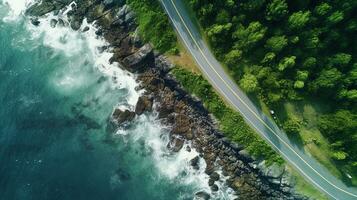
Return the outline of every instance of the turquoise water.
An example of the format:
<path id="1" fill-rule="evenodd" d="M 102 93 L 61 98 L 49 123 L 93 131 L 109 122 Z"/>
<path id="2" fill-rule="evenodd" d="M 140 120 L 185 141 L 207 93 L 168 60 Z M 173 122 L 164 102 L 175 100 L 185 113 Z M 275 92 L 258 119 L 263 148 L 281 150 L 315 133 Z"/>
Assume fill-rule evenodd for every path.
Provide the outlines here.
<path id="1" fill-rule="evenodd" d="M 174 155 L 165 150 L 168 131 L 155 120 L 155 112 L 138 118 L 127 127 L 119 130 L 110 125 L 109 118 L 114 107 L 119 105 L 132 109 L 140 92 L 133 90 L 136 86 L 134 75 L 121 71 L 115 66 L 110 66 L 107 61 L 111 54 L 100 52 L 97 48 L 103 41 L 93 38 L 93 31 L 83 34 L 77 33 L 65 28 L 50 30 L 47 18 L 42 21 L 40 27 L 34 27 L 15 9 L 24 9 L 22 4 L 11 8 L 0 2 L 0 140 L 0 199 L 8 200 L 75 199 L 123 199 L 192 199 L 195 192 L 207 189 L 207 178 L 202 171 L 195 172 L 190 169 L 188 163 L 198 153 L 182 151 Z"/>

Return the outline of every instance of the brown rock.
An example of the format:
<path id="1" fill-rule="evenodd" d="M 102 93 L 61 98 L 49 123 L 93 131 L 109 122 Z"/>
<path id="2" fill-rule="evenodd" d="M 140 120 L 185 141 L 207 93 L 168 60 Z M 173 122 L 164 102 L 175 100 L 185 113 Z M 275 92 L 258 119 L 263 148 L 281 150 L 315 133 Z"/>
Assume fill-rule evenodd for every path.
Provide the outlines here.
<path id="1" fill-rule="evenodd" d="M 114 120 L 116 120 L 116 122 L 120 124 L 126 122 L 128 122 L 134 119 L 135 117 L 135 113 L 131 111 L 127 110 L 122 110 L 118 108 L 114 111 L 113 115 L 112 115 Z"/>
<path id="2" fill-rule="evenodd" d="M 149 96 L 141 96 L 141 98 L 140 96 L 136 105 L 135 112 L 138 115 L 140 115 L 144 113 L 144 112 L 148 112 L 152 111 L 153 103 L 153 99 L 148 97 Z"/>
<path id="3" fill-rule="evenodd" d="M 155 59 L 154 56 L 153 50 L 151 46 L 152 45 L 147 44 L 142 47 L 135 53 L 129 56 L 124 58 L 122 62 L 124 67 L 129 71 L 132 72 L 141 72 L 150 67 L 154 66 Z"/>
<path id="4" fill-rule="evenodd" d="M 184 140 L 176 137 L 172 137 L 170 141 L 167 146 L 167 148 L 168 148 L 175 152 L 179 152 L 182 148 L 184 144 Z"/>

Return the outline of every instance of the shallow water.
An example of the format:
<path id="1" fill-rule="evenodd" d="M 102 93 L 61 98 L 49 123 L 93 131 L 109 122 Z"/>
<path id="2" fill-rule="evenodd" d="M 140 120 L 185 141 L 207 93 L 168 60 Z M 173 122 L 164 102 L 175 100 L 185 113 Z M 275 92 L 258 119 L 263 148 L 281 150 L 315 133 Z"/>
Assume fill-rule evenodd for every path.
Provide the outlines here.
<path id="1" fill-rule="evenodd" d="M 168 130 L 156 120 L 154 112 L 137 118 L 124 129 L 113 128 L 108 121 L 115 106 L 123 106 L 132 110 L 141 91 L 136 91 L 135 75 L 123 71 L 115 64 L 109 65 L 110 53 L 100 51 L 100 47 L 107 43 L 94 35 L 95 28 L 91 26 L 91 31 L 84 33 L 75 32 L 67 28 L 50 28 L 49 19 L 58 17 L 51 14 L 42 19 L 39 27 L 34 27 L 23 14 L 27 0 L 15 1 L 0 0 L 0 128 L 0 199 L 10 200 L 15 199 L 27 200 L 56 199 L 147 199 L 192 199 L 195 192 L 204 190 L 209 191 L 207 184 L 208 177 L 201 171 L 193 171 L 188 163 L 198 153 L 183 150 L 174 155 L 166 150 Z M 229 191 L 224 189 L 212 195 L 221 199 L 229 199 Z"/>

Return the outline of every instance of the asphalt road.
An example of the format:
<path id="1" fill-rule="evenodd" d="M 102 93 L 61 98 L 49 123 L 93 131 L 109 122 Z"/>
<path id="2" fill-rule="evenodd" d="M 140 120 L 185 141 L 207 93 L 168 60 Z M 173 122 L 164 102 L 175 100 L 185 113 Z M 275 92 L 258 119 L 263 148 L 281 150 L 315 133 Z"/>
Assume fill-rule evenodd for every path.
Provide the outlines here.
<path id="1" fill-rule="evenodd" d="M 166 11 L 179 36 L 207 79 L 224 98 L 228 102 L 238 111 L 239 111 L 249 125 L 253 128 L 289 163 L 310 182 L 332 199 L 345 200 L 357 199 L 357 188 L 348 187 L 340 180 L 335 177 L 325 168 L 303 150 L 298 147 L 288 139 L 285 133 L 276 126 L 275 122 L 262 113 L 236 85 L 232 80 L 225 72 L 221 64 L 217 61 L 204 41 L 199 31 L 190 18 L 188 12 L 183 4 L 182 0 L 161 0 L 162 4 Z"/>

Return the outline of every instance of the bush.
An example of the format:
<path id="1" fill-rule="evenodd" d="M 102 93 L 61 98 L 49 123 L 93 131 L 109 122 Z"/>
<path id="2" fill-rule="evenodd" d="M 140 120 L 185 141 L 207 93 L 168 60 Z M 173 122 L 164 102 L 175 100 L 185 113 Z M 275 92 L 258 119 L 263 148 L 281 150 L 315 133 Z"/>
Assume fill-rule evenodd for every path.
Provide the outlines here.
<path id="1" fill-rule="evenodd" d="M 145 42 L 151 42 L 156 49 L 162 53 L 170 53 L 174 54 L 178 52 L 177 45 L 177 39 L 172 27 L 166 15 L 162 9 L 158 1 L 156 0 L 127 0 L 127 2 L 137 15 L 138 24 L 139 32 L 141 36 Z"/>

